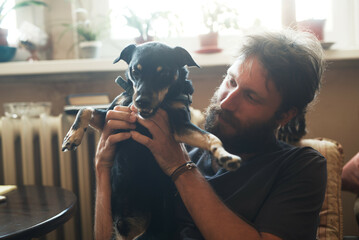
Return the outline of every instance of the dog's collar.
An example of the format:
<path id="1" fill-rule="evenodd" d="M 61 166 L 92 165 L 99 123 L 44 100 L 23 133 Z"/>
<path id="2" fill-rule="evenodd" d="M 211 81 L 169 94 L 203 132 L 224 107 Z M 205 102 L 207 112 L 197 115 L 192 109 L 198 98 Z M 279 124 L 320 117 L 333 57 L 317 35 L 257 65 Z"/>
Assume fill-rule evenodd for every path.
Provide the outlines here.
<path id="1" fill-rule="evenodd" d="M 192 96 L 189 94 L 180 94 L 180 95 L 174 98 L 173 100 L 178 101 L 180 101 L 187 105 L 190 105 L 192 102 Z"/>
<path id="2" fill-rule="evenodd" d="M 131 85 L 120 76 L 118 76 L 115 81 L 121 88 L 123 88 L 128 95 L 132 95 L 134 91 L 133 90 L 132 85 Z"/>

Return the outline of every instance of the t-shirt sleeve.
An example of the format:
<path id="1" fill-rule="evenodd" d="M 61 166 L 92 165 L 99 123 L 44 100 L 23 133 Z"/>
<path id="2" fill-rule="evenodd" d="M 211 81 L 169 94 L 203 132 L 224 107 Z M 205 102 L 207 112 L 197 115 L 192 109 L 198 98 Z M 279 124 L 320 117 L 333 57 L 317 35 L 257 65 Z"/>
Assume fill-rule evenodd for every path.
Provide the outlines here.
<path id="1" fill-rule="evenodd" d="M 254 224 L 258 231 L 270 233 L 282 238 L 283 239 L 315 239 L 317 228 L 319 221 L 319 214 L 324 198 L 326 186 L 327 175 L 325 158 L 311 148 L 304 148 L 302 153 L 290 164 L 281 167 L 281 173 L 276 180 L 273 190 L 264 203 L 257 216 Z"/>

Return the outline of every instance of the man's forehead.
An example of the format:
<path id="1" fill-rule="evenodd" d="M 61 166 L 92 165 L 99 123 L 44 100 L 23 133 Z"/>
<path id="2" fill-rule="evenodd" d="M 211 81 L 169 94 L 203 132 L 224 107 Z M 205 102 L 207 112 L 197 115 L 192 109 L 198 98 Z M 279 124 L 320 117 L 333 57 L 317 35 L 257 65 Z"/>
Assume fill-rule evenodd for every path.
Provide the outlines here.
<path id="1" fill-rule="evenodd" d="M 245 85 L 262 96 L 266 96 L 271 93 L 276 93 L 277 95 L 278 91 L 273 81 L 269 78 L 266 70 L 263 66 L 261 62 L 255 57 L 243 58 L 245 57 L 239 57 L 234 63 L 228 70 L 228 74 L 239 81 L 246 79 L 248 80 L 251 79 L 250 81 L 245 81 L 246 83 Z"/>
<path id="2" fill-rule="evenodd" d="M 236 60 L 228 70 L 227 73 L 233 76 L 238 76 L 244 74 L 244 73 L 249 74 L 252 72 L 252 68 L 255 61 L 260 66 L 260 70 L 264 76 L 266 72 L 258 60 L 254 57 L 245 58 L 243 57 L 238 57 Z"/>

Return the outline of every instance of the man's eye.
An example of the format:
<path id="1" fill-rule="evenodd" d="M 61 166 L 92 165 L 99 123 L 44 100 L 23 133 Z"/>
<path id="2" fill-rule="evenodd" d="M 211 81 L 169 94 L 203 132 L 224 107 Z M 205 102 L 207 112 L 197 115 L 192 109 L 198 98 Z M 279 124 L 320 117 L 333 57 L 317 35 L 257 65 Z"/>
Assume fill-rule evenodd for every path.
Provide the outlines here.
<path id="1" fill-rule="evenodd" d="M 256 97 L 255 95 L 251 93 L 247 93 L 246 95 L 245 93 L 246 98 L 250 101 L 254 103 L 260 103 L 260 102 Z"/>
<path id="2" fill-rule="evenodd" d="M 254 101 L 254 96 L 253 98 L 252 94 L 248 93 L 247 96 L 247 98 L 251 100 L 252 101 Z"/>
<path id="3" fill-rule="evenodd" d="M 235 81 L 232 77 L 229 81 L 230 86 L 232 87 L 236 87 L 237 85 L 236 81 Z"/>

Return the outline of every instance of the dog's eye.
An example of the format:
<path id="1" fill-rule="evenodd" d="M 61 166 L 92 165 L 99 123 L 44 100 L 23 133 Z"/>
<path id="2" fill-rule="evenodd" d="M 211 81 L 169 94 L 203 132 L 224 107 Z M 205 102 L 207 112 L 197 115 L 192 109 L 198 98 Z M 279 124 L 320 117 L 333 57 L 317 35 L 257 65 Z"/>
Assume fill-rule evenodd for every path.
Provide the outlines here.
<path id="1" fill-rule="evenodd" d="M 131 73 L 132 71 L 132 75 L 135 79 L 136 78 L 140 76 L 140 71 L 138 69 L 134 68 L 133 67 Z"/>
<path id="2" fill-rule="evenodd" d="M 167 77 L 171 74 L 167 71 L 163 71 L 159 74 L 163 77 Z"/>
<path id="3" fill-rule="evenodd" d="M 168 78 L 171 74 L 171 72 L 167 69 L 163 69 L 159 72 L 159 76 L 163 78 Z"/>

